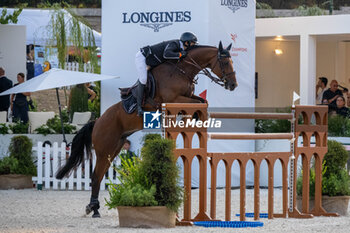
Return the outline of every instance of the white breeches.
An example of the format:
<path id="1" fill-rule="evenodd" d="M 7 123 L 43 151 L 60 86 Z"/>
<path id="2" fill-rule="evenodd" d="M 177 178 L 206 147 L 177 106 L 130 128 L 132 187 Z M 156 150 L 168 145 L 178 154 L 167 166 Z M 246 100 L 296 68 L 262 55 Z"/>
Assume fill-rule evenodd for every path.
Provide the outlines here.
<path id="1" fill-rule="evenodd" d="M 141 83 L 145 85 L 147 81 L 147 70 L 146 59 L 144 55 L 139 51 L 136 53 L 135 60 L 136 68 L 137 70 L 138 78 Z"/>

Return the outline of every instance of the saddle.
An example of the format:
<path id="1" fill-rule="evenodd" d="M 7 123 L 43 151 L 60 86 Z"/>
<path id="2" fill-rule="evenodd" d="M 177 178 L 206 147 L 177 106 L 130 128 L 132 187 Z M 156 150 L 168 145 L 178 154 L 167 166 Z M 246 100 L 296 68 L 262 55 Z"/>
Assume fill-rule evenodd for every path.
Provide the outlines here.
<path id="1" fill-rule="evenodd" d="M 119 88 L 121 95 L 121 99 L 123 107 L 126 113 L 131 114 L 136 110 L 137 106 L 137 97 L 139 93 L 138 94 L 137 88 L 136 88 L 138 84 L 138 80 L 133 86 L 126 88 Z M 154 97 L 156 92 L 156 83 L 153 75 L 151 71 L 148 71 L 148 76 L 146 86 L 144 91 L 143 104 L 147 101 L 152 105 L 157 105 L 153 100 Z"/>

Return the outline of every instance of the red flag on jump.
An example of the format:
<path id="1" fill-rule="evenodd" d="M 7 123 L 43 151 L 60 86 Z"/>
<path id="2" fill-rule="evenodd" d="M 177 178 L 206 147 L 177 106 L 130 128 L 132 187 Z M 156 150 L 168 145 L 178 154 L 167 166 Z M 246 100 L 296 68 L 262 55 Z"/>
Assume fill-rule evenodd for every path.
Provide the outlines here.
<path id="1" fill-rule="evenodd" d="M 205 100 L 208 100 L 206 99 L 207 95 L 207 90 L 205 90 L 198 95 Z"/>

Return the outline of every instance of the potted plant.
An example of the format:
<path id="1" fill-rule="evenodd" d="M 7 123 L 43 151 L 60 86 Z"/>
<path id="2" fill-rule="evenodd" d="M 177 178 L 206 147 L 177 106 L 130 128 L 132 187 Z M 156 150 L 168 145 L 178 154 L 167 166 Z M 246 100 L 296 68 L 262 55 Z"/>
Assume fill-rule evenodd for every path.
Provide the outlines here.
<path id="1" fill-rule="evenodd" d="M 147 134 L 144 139 L 144 145 L 141 151 L 141 159 L 133 157 L 132 159 L 122 158 L 122 165 L 116 168 L 121 184 L 114 184 L 110 183 L 108 188 L 110 196 L 108 201 L 106 198 L 106 205 L 110 208 L 117 208 L 119 215 L 119 223 L 120 227 L 144 227 L 148 228 L 171 227 L 175 227 L 176 217 L 176 213 L 182 202 L 183 193 L 182 188 L 178 185 L 179 171 L 173 154 L 174 144 L 172 140 L 160 138 L 162 136 L 155 134 Z"/>
<path id="2" fill-rule="evenodd" d="M 16 189 L 31 188 L 33 187 L 32 176 L 35 176 L 37 170 L 35 165 L 32 159 L 32 147 L 33 145 L 30 139 L 26 136 L 19 135 L 12 138 L 9 148 L 10 155 L 0 160 L 0 189 Z"/>
<path id="3" fill-rule="evenodd" d="M 341 215 L 347 215 L 350 196 L 350 180 L 349 175 L 346 168 L 346 164 L 348 159 L 348 154 L 342 144 L 336 141 L 332 140 L 328 140 L 328 151 L 325 156 L 323 161 L 322 182 L 322 205 L 324 209 L 328 212 L 333 213 L 337 213 Z M 298 208 L 301 209 L 302 181 L 302 175 L 298 177 L 297 184 L 297 192 L 298 196 L 297 201 Z M 314 197 L 315 185 L 315 172 L 312 168 L 310 174 L 310 197 Z M 310 200 L 310 209 L 314 208 L 313 207 L 313 200 Z"/>

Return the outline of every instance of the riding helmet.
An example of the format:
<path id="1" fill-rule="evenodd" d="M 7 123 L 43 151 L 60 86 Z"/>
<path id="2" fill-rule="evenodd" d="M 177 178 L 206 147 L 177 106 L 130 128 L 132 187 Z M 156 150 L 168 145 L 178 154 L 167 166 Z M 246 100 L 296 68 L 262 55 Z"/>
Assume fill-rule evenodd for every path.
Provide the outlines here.
<path id="1" fill-rule="evenodd" d="M 197 43 L 197 38 L 193 33 L 189 32 L 185 32 L 181 35 L 180 40 L 181 41 L 184 43 L 187 42 L 192 42 Z"/>

